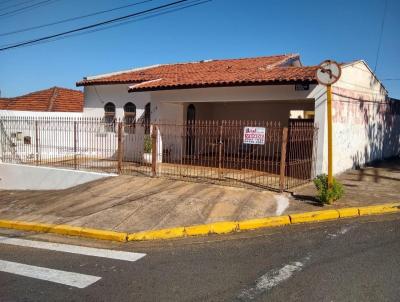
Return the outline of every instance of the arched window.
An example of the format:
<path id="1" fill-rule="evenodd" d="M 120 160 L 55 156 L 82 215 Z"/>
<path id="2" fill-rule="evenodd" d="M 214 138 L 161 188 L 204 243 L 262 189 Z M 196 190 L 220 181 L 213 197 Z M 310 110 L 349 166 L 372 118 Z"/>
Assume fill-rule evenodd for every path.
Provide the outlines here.
<path id="1" fill-rule="evenodd" d="M 109 102 L 105 104 L 104 109 L 104 119 L 106 131 L 114 131 L 115 129 L 115 117 L 116 109 L 115 105 L 111 102 Z"/>
<path id="2" fill-rule="evenodd" d="M 129 102 L 124 105 L 124 123 L 125 128 L 124 128 L 126 133 L 134 133 L 135 129 L 136 115 L 136 106 L 131 102 Z"/>
<path id="3" fill-rule="evenodd" d="M 151 112 L 151 103 L 147 103 L 145 106 L 144 115 L 144 120 L 145 134 L 150 134 L 150 130 Z"/>
<path id="4" fill-rule="evenodd" d="M 111 102 L 109 102 L 105 104 L 104 108 L 105 116 L 106 118 L 110 118 L 110 117 L 114 119 L 115 117 L 115 111 L 116 113 L 115 105 Z"/>

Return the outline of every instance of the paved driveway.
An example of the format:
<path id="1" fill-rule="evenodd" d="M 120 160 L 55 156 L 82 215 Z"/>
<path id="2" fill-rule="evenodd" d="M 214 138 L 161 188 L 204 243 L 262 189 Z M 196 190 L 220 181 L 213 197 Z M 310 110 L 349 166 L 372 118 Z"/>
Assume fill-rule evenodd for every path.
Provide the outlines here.
<path id="1" fill-rule="evenodd" d="M 129 176 L 120 176 L 101 180 L 60 191 L 0 191 L 0 219 L 12 219 L 51 223 L 60 223 L 97 228 L 131 232 L 208 223 L 219 221 L 241 220 L 299 212 L 321 210 L 322 206 L 314 201 L 315 191 L 312 183 L 295 190 L 292 198 L 289 193 L 284 194 L 223 186 L 170 180 L 165 179 Z M 400 195 L 400 159 L 386 161 L 374 166 L 358 170 L 352 170 L 339 176 L 340 181 L 345 185 L 345 196 L 333 205 L 322 207 L 325 209 L 393 202 L 398 202 Z"/>
<path id="2" fill-rule="evenodd" d="M 65 223 L 82 226 L 126 231 L 130 232 L 151 229 L 167 228 L 175 226 L 199 224 L 227 220 L 238 220 L 269 216 L 284 211 L 288 204 L 287 198 L 278 195 L 267 191 L 259 191 L 204 184 L 168 180 L 159 178 L 154 179 L 145 177 L 119 176 L 82 185 L 70 189 L 57 191 L 0 191 L 0 219 L 12 219 L 53 223 Z"/>

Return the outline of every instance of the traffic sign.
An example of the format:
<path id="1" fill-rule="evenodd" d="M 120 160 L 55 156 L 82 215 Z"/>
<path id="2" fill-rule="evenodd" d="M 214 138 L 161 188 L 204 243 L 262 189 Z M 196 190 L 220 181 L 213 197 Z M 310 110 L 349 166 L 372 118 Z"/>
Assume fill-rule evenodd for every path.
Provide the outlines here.
<path id="1" fill-rule="evenodd" d="M 335 83 L 340 78 L 341 74 L 341 69 L 340 65 L 336 62 L 331 60 L 324 60 L 319 66 L 317 70 L 316 75 L 318 82 L 323 85 L 331 85 Z"/>

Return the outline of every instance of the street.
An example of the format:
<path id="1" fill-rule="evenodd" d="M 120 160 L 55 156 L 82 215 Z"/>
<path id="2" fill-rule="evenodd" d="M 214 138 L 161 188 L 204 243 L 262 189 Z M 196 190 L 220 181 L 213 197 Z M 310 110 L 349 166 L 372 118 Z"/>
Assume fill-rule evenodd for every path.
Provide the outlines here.
<path id="1" fill-rule="evenodd" d="M 167 241 L 139 242 L 124 244 L 94 241 L 86 241 L 50 235 L 33 236 L 27 233 L 11 237 L 11 232 L 1 231 L 0 244 L 0 277 L 1 301 L 300 301 L 398 301 L 400 296 L 399 282 L 400 248 L 400 214 L 389 215 L 268 229 L 223 236 L 211 236 Z M 113 249 L 108 252 L 101 249 Z"/>

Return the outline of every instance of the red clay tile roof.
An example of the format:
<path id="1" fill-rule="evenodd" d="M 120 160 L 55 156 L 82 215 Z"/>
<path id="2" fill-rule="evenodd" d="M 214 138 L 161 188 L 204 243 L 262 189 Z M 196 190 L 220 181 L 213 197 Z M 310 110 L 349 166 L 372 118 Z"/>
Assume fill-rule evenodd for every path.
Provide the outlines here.
<path id="1" fill-rule="evenodd" d="M 146 68 L 105 76 L 94 77 L 77 82 L 77 86 L 116 84 L 120 84 L 124 83 L 135 84 L 128 91 L 137 91 L 203 87 L 252 85 L 256 85 L 272 83 L 305 82 L 316 82 L 315 73 L 316 67 L 288 67 L 293 60 L 299 59 L 299 55 L 277 55 L 277 56 L 207 61 L 188 63 L 169 64 Z"/>
<path id="2" fill-rule="evenodd" d="M 48 89 L 34 92 L 21 96 L 10 98 L 0 98 L 0 110 L 34 111 L 63 112 L 83 112 L 84 99 L 83 94 L 81 91 L 57 87 L 53 87 Z"/>

